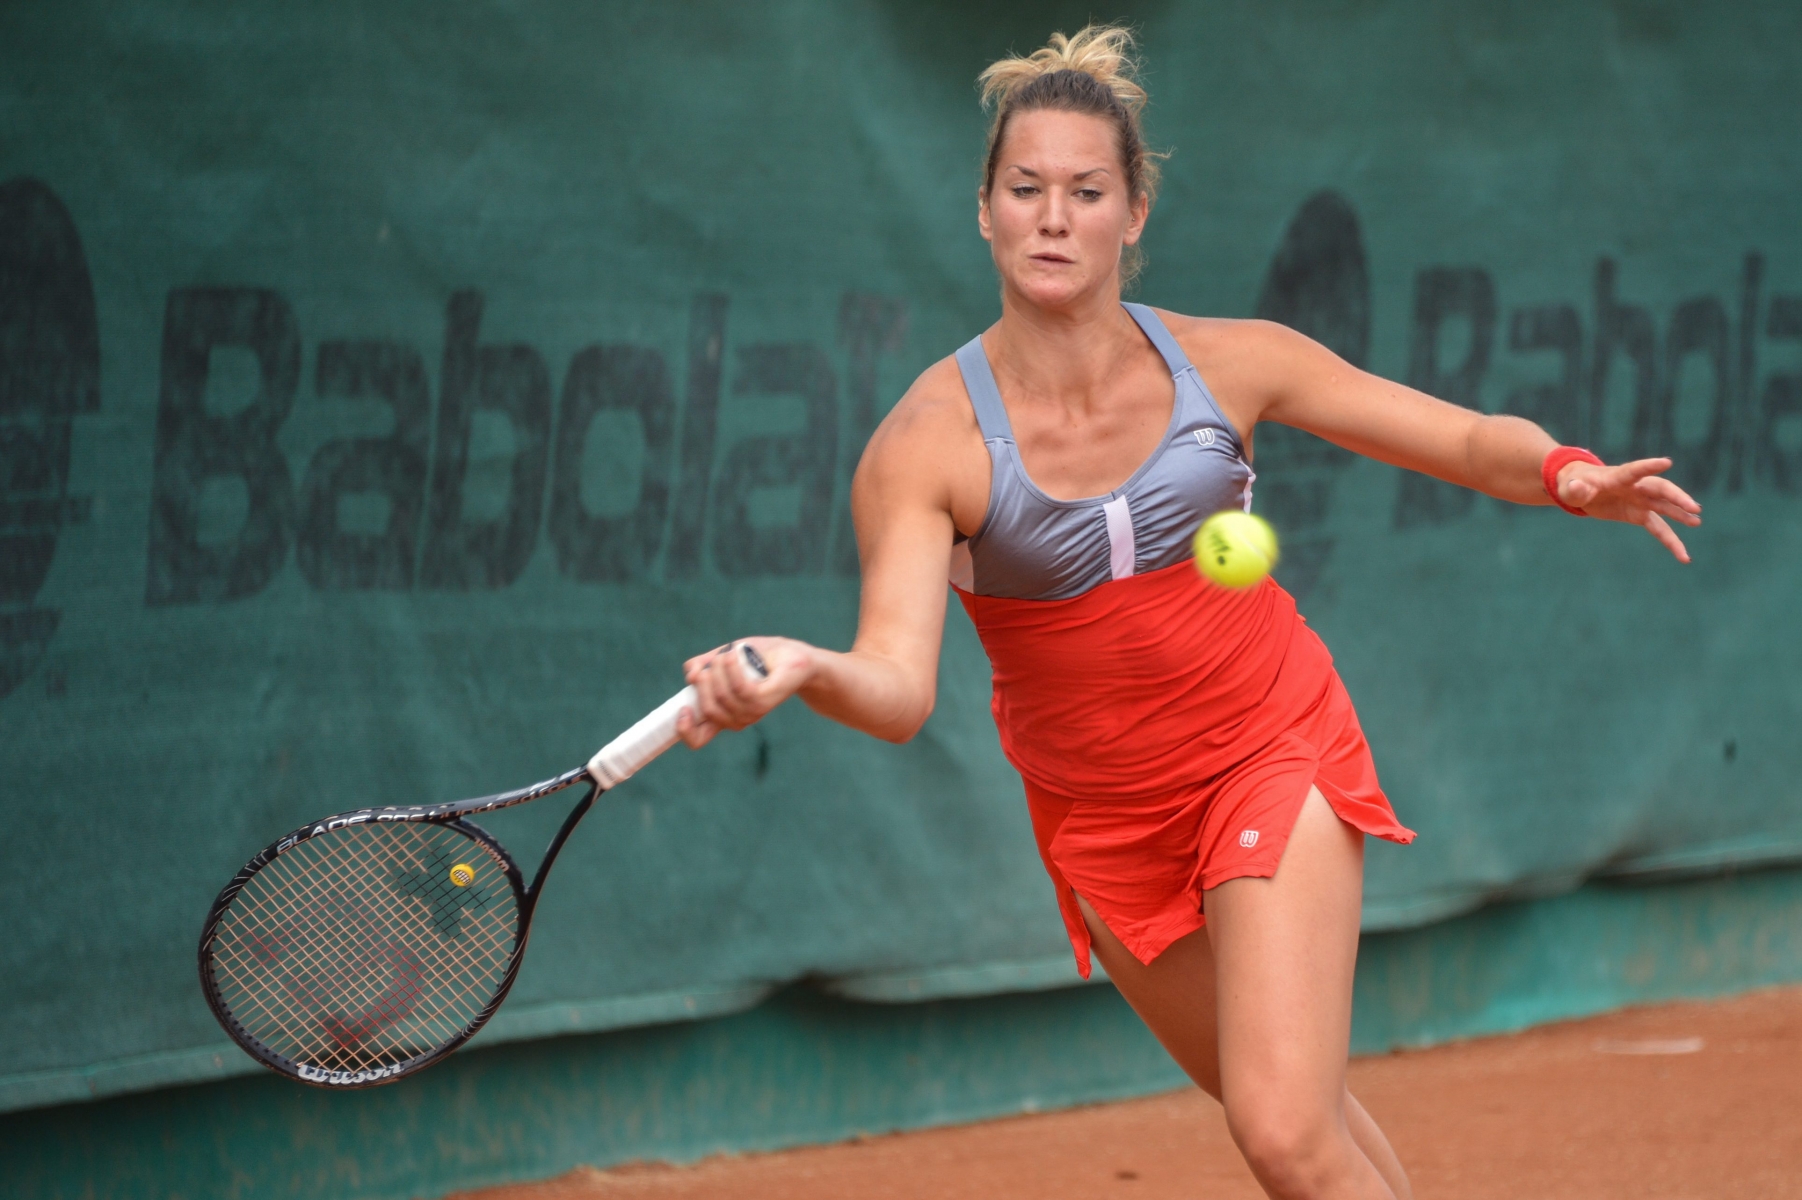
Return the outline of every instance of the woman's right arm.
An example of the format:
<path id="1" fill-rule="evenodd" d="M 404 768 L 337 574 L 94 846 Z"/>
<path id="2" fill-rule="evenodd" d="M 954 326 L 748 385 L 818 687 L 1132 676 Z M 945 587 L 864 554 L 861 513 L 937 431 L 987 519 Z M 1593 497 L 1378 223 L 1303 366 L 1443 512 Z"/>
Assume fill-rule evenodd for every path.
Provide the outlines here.
<path id="1" fill-rule="evenodd" d="M 720 649 L 689 660 L 684 670 L 700 696 L 700 713 L 684 712 L 677 728 L 690 747 L 704 745 L 720 729 L 744 729 L 795 693 L 814 711 L 886 741 L 906 742 L 919 730 L 933 709 L 946 603 L 949 562 L 954 536 L 952 492 L 960 471 L 967 474 L 977 461 L 986 473 L 987 457 L 961 389 L 948 395 L 936 366 L 899 402 L 872 437 L 854 477 L 851 498 L 860 556 L 862 585 L 857 636 L 849 652 L 835 652 L 789 638 L 747 637 L 770 671 L 761 681 L 745 669 L 739 656 Z"/>

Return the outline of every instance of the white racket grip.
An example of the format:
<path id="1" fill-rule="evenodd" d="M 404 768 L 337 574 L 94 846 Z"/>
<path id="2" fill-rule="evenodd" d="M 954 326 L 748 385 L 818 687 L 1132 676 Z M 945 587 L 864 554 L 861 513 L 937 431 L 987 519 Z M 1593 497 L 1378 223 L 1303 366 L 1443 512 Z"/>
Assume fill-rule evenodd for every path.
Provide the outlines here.
<path id="1" fill-rule="evenodd" d="M 601 749 L 589 761 L 587 770 L 603 789 L 610 789 L 623 782 L 671 747 L 678 740 L 677 722 L 680 711 L 687 706 L 699 717 L 698 692 L 689 685 L 667 700 Z M 764 661 L 750 645 L 738 642 L 735 647 L 746 669 L 759 679 L 768 677 L 768 669 Z"/>
<path id="2" fill-rule="evenodd" d="M 610 789 L 623 782 L 676 743 L 678 715 L 685 706 L 699 713 L 698 693 L 693 686 L 688 686 L 664 702 L 598 751 L 588 763 L 588 771 L 603 788 Z"/>

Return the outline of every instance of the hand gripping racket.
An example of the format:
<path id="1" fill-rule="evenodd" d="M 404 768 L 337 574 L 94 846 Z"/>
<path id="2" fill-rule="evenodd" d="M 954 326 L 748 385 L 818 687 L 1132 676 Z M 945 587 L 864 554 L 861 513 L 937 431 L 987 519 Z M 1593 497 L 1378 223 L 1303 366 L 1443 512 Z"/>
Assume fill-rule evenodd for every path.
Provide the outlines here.
<path id="1" fill-rule="evenodd" d="M 446 804 L 362 809 L 326 818 L 289 833 L 249 861 L 220 893 L 207 917 L 199 945 L 199 975 L 209 1006 L 228 1034 L 255 1059 L 283 1074 L 316 1085 L 351 1088 L 387 1083 L 437 1062 L 476 1033 L 502 1004 L 518 972 L 535 903 L 556 855 L 598 794 L 620 784 L 675 743 L 677 715 L 684 706 L 699 711 L 696 691 L 687 686 L 605 746 L 586 765 L 523 789 Z M 468 817 L 541 799 L 582 782 L 588 786 L 553 838 L 529 887 L 507 850 Z M 740 645 L 743 662 L 759 678 L 768 674 L 752 647 Z"/>

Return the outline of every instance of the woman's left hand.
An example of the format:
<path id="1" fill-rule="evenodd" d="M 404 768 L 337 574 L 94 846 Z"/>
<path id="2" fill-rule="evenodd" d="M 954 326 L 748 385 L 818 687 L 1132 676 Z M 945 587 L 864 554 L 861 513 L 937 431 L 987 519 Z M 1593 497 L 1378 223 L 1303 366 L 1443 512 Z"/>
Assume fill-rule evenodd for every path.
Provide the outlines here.
<path id="1" fill-rule="evenodd" d="M 1691 527 L 1701 525 L 1701 505 L 1669 480 L 1660 476 L 1673 465 L 1670 458 L 1650 458 L 1608 467 L 1578 461 L 1568 464 L 1558 472 L 1558 494 L 1563 503 L 1594 517 L 1642 526 L 1680 561 L 1688 564 L 1690 557 L 1681 539 L 1667 522 L 1667 518 Z"/>

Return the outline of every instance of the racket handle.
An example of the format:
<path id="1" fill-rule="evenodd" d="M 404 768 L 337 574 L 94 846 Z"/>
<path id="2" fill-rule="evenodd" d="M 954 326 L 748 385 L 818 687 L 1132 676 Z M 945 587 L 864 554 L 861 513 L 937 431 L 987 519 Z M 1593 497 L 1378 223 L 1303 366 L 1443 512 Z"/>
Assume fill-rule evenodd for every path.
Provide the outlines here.
<path id="1" fill-rule="evenodd" d="M 588 771 L 604 789 L 610 789 L 623 782 L 677 742 L 677 718 L 684 707 L 699 715 L 698 692 L 690 685 L 664 702 L 598 751 L 588 763 Z M 740 644 L 738 649 L 747 669 L 758 678 L 767 678 L 768 670 L 760 656 L 748 645 Z"/>

